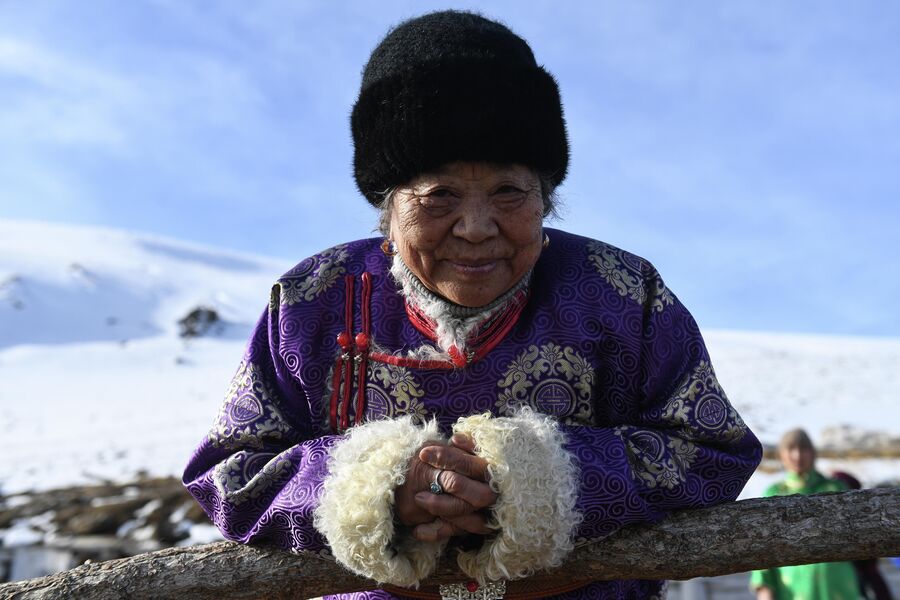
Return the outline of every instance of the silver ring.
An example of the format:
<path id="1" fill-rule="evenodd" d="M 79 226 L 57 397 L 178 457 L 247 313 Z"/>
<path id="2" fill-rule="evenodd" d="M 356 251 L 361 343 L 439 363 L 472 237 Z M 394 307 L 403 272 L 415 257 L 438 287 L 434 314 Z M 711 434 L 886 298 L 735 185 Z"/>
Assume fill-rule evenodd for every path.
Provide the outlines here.
<path id="1" fill-rule="evenodd" d="M 444 491 L 439 481 L 440 476 L 444 471 L 444 469 L 439 469 L 433 481 L 430 485 L 430 490 L 432 494 L 438 495 L 443 494 Z"/>

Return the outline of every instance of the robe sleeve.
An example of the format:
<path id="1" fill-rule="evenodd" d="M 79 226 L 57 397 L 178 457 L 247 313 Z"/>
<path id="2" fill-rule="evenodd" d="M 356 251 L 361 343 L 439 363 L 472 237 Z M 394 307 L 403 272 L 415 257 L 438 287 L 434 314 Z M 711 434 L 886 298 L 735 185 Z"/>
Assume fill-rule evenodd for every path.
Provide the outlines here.
<path id="1" fill-rule="evenodd" d="M 600 427 L 565 427 L 566 447 L 577 460 L 580 476 L 577 509 L 583 517 L 577 533 L 578 541 L 589 541 L 607 536 L 626 524 L 657 521 L 673 510 L 704 507 L 736 499 L 762 458 L 762 447 L 728 400 L 717 379 L 701 334 L 692 316 L 665 285 L 653 266 L 644 262 L 641 342 L 636 364 L 624 372 L 633 381 L 630 396 L 607 396 L 606 406 L 600 408 Z"/>
<path id="2" fill-rule="evenodd" d="M 734 500 L 761 460 L 762 447 L 729 402 L 717 380 L 695 320 L 663 284 L 654 268 L 645 264 L 639 350 L 623 356 L 607 380 L 616 382 L 615 393 L 595 388 L 596 426 L 567 425 L 525 408 L 516 415 L 491 418 L 489 414 L 462 419 L 455 429 L 474 437 L 477 453 L 491 464 L 492 483 L 500 498 L 492 513 L 498 533 L 476 553 L 460 556 L 460 567 L 478 580 L 526 576 L 538 569 L 558 566 L 575 545 L 602 539 L 625 525 L 658 521 L 672 510 L 703 507 Z"/>
<path id="3" fill-rule="evenodd" d="M 402 538 L 395 530 L 393 515 L 393 492 L 403 481 L 411 456 L 424 442 L 442 439 L 435 425 L 420 428 L 408 418 L 364 424 L 343 435 L 322 435 L 314 424 L 304 390 L 288 370 L 280 347 L 279 286 L 275 286 L 270 306 L 258 322 L 211 431 L 191 457 L 182 482 L 227 539 L 240 542 L 270 545 L 293 551 L 331 555 L 351 571 L 378 581 L 405 586 L 413 585 L 432 571 L 443 546 Z"/>
<path id="4" fill-rule="evenodd" d="M 212 428 L 191 457 L 183 476 L 183 483 L 227 539 L 245 543 L 264 543 L 295 551 L 321 552 L 326 546 L 325 539 L 312 527 L 312 518 L 322 481 L 327 474 L 328 451 L 341 438 L 331 435 L 312 437 L 306 401 L 301 390 L 287 375 L 277 347 L 278 315 L 275 306 L 262 315 L 253 331 L 241 362 L 233 378 Z"/>

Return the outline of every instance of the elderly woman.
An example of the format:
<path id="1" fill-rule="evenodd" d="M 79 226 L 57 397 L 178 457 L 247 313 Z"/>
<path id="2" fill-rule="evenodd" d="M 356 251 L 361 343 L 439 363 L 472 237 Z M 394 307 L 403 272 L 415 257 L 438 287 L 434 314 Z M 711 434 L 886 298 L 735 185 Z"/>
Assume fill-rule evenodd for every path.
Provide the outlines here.
<path id="1" fill-rule="evenodd" d="M 751 576 L 751 588 L 756 592 L 757 600 L 855 600 L 860 597 L 856 572 L 852 562 L 833 562 L 772 568 L 753 572 Z M 784 434 L 780 441 L 778 449 L 779 457 L 787 472 L 786 479 L 769 487 L 765 492 L 765 497 L 798 494 L 813 494 L 846 490 L 847 486 L 843 482 L 825 477 L 815 469 L 816 452 L 811 439 L 803 429 L 794 429 Z"/>
<path id="2" fill-rule="evenodd" d="M 330 556 L 352 571 L 386 585 L 364 597 L 516 597 L 525 587 L 517 580 L 543 568 L 561 565 L 575 545 L 599 540 L 627 524 L 656 521 L 672 510 L 734 500 L 759 461 L 761 448 L 722 393 L 695 322 L 647 261 L 607 244 L 543 227 L 568 166 L 568 144 L 558 88 L 552 76 L 537 64 L 527 43 L 504 26 L 472 13 L 448 11 L 412 19 L 392 30 L 370 56 L 352 116 L 356 181 L 364 197 L 379 210 L 383 237 L 341 244 L 302 261 L 277 281 L 213 428 L 189 462 L 183 481 L 228 539 Z M 537 593 L 558 598 L 652 598 L 662 594 L 662 582 L 637 580 L 608 582 L 566 581 Z M 440 589 L 417 588 L 450 546 L 468 580 Z"/>

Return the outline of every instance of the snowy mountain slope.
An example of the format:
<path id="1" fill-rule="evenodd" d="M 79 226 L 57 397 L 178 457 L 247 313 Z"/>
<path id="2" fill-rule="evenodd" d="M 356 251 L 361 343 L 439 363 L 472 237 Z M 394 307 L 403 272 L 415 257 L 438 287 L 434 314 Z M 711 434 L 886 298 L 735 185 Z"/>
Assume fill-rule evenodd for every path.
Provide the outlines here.
<path id="1" fill-rule="evenodd" d="M 160 475 L 177 475 L 211 423 L 242 351 L 246 336 L 265 304 L 272 281 L 291 266 L 287 262 L 243 255 L 146 235 L 101 229 L 0 220 L 0 437 L 4 458 L 0 463 L 0 492 L 56 487 L 101 478 L 127 480 L 141 470 Z M 846 424 L 865 430 L 900 434 L 900 408 L 895 400 L 900 374 L 900 340 L 715 331 L 704 332 L 721 382 L 743 417 L 765 442 L 773 443 L 784 430 L 803 424 L 817 438 L 825 427 Z M 177 321 L 199 304 L 215 309 L 229 324 L 220 335 L 186 340 L 179 337 Z M 843 465 L 869 484 L 900 475 L 898 462 L 879 460 Z M 758 494 L 773 475 L 757 474 L 744 495 Z"/>
<path id="2" fill-rule="evenodd" d="M 226 322 L 252 325 L 265 305 L 266 291 L 276 276 L 290 267 L 287 262 L 236 254 L 143 234 L 139 235 L 106 229 L 0 220 L 0 348 L 23 344 L 52 344 L 146 338 L 177 331 L 177 320 L 197 305 L 209 306 L 217 310 Z"/>

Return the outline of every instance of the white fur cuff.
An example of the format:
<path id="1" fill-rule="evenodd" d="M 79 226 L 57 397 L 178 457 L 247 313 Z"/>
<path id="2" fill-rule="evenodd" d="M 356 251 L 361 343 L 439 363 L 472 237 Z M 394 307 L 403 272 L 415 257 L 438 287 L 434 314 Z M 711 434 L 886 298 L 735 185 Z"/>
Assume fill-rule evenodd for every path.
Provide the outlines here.
<path id="1" fill-rule="evenodd" d="M 314 520 L 315 528 L 325 536 L 336 559 L 351 571 L 379 582 L 406 587 L 415 586 L 432 571 L 445 544 L 420 542 L 413 539 L 399 539 L 396 535 L 393 518 L 394 490 L 404 482 L 409 462 L 415 451 L 427 441 L 442 439 L 434 421 L 420 428 L 408 417 L 396 420 L 376 421 L 351 429 L 346 439 L 334 446 L 330 453 L 329 474 L 323 483 L 323 490 Z"/>
<path id="2" fill-rule="evenodd" d="M 573 547 L 573 533 L 581 518 L 575 507 L 578 490 L 578 474 L 574 459 L 563 447 L 565 439 L 556 422 L 548 416 L 524 409 L 514 417 L 491 418 L 490 413 L 461 418 L 454 427 L 455 432 L 467 434 L 475 441 L 476 454 L 488 461 L 492 487 L 499 496 L 493 510 L 493 524 L 500 530 L 477 551 L 460 553 L 457 563 L 465 573 L 481 582 L 525 577 L 540 569 L 559 566 Z"/>

